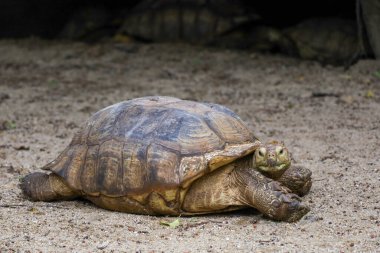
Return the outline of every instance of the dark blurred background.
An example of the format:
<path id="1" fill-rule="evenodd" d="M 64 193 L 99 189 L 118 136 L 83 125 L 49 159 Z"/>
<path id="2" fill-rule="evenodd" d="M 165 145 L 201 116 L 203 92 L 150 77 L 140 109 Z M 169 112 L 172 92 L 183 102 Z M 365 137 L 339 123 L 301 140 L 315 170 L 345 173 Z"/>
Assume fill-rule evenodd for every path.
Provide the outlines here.
<path id="1" fill-rule="evenodd" d="M 22 38 L 31 36 L 35 36 L 45 38 L 54 38 L 58 35 L 74 12 L 79 9 L 90 6 L 94 6 L 105 9 L 110 12 L 120 16 L 124 12 L 126 13 L 138 3 L 138 0 L 129 1 L 113 0 L 57 0 L 53 1 L 45 0 L 2 0 L 0 3 L 0 38 Z M 322 0 L 306 1 L 252 1 L 244 0 L 243 3 L 246 7 L 254 9 L 262 18 L 262 22 L 281 28 L 293 25 L 305 19 L 313 17 L 339 17 L 355 19 L 355 0 L 335 1 Z"/>
<path id="2" fill-rule="evenodd" d="M 313 60 L 326 64 L 350 66 L 362 58 L 380 58 L 380 0 L 312 1 L 290 1 L 206 0 L 139 0 L 127 1 L 115 0 L 111 1 L 99 0 L 58 0 L 54 1 L 42 0 L 1 0 L 0 5 L 0 38 L 17 38 L 38 37 L 44 39 L 76 40 L 93 43 L 105 40 L 124 43 L 132 41 L 147 42 L 180 42 L 234 49 L 246 49 L 263 53 L 278 53 L 307 60 Z"/>

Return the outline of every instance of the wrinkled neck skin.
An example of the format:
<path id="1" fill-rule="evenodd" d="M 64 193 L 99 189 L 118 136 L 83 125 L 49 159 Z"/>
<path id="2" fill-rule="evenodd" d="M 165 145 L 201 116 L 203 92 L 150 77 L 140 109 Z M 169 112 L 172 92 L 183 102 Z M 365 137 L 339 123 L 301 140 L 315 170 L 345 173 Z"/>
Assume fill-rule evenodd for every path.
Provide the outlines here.
<path id="1" fill-rule="evenodd" d="M 265 176 L 260 172 L 253 167 L 253 156 L 247 156 L 249 157 L 244 157 L 235 161 L 234 164 L 234 169 L 229 173 L 228 182 L 229 180 L 228 186 L 235 190 L 233 191 L 240 192 L 233 197 L 237 198 L 235 200 L 247 206 L 252 206 L 253 201 L 252 197 L 255 195 L 255 191 L 259 185 L 265 182 L 271 181 L 271 179 Z"/>

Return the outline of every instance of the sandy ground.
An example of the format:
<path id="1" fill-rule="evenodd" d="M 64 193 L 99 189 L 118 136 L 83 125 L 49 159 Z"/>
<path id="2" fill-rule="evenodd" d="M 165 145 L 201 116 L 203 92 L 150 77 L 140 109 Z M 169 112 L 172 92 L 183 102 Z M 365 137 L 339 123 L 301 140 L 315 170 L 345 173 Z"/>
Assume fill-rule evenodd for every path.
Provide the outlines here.
<path id="1" fill-rule="evenodd" d="M 26 41 L 0 41 L 0 252 L 7 252 L 202 252 L 357 252 L 379 252 L 380 243 L 380 63 L 368 60 L 360 62 L 347 71 L 337 67 L 322 67 L 317 63 L 282 57 L 177 45 L 104 44 L 94 45 L 26 40 Z M 152 217 L 106 211 L 84 201 L 42 203 L 25 200 L 18 187 L 19 178 L 30 172 L 38 171 L 41 166 L 54 159 L 68 144 L 74 133 L 90 114 L 108 105 L 124 100 L 147 95 L 164 95 L 223 104 L 235 110 L 261 140 L 276 139 L 284 140 L 292 153 L 296 164 L 307 166 L 313 173 L 313 188 L 303 199 L 312 209 L 301 221 L 293 224 L 269 221 L 253 210 L 188 218 L 179 218 L 180 226 L 175 229 L 160 225 L 160 220 L 174 221 L 173 217 Z"/>

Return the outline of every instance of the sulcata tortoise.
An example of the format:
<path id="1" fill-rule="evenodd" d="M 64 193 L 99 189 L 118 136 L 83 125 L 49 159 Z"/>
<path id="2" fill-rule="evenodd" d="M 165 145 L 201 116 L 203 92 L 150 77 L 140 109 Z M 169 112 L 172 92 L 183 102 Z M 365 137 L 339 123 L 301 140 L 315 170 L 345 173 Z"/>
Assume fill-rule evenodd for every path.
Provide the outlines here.
<path id="1" fill-rule="evenodd" d="M 258 15 L 247 9 L 241 1 L 221 0 L 144 0 L 139 2 L 127 16 L 124 21 L 118 33 L 120 35 L 126 35 L 146 41 L 165 42 L 173 42 L 184 41 L 199 44 L 217 43 L 218 37 L 236 29 L 243 25 L 258 19 Z"/>
<path id="2" fill-rule="evenodd" d="M 308 19 L 294 26 L 284 30 L 284 37 L 280 44 L 281 50 L 286 54 L 298 56 L 303 59 L 312 60 L 316 60 L 324 64 L 331 64 L 336 65 L 349 64 L 359 53 L 359 46 L 358 35 L 355 21 L 337 18 L 314 18 L 312 19 Z M 285 38 L 289 39 L 291 43 L 284 44 Z M 289 45 L 293 42 L 292 46 Z"/>
<path id="3" fill-rule="evenodd" d="M 50 175 L 38 172 L 27 175 L 21 182 L 21 187 L 25 195 L 36 201 L 64 200 L 82 197 L 103 208 L 129 213 L 159 215 L 192 215 L 228 211 L 251 207 L 256 208 L 271 219 L 291 222 L 300 220 L 310 209 L 300 201 L 299 196 L 306 194 L 311 187 L 311 171 L 300 167 L 290 167 L 290 154 L 282 143 L 274 141 L 264 144 L 259 141 L 237 115 L 225 107 L 215 104 L 195 102 L 169 97 L 156 96 L 139 98 L 112 105 L 95 113 L 73 138 L 69 146 L 53 161 L 47 164 L 43 169 L 51 171 Z"/>

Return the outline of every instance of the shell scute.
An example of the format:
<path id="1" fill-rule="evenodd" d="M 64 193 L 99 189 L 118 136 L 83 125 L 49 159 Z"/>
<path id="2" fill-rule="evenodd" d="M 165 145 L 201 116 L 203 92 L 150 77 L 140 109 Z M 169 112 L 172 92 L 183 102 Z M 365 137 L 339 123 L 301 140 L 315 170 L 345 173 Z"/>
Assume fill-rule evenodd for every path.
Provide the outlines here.
<path id="1" fill-rule="evenodd" d="M 91 195 L 97 195 L 99 194 L 99 190 L 97 186 L 98 170 L 99 145 L 92 145 L 94 146 L 89 146 L 87 152 L 80 179 L 82 191 L 83 191 L 87 193 L 91 193 Z"/>
<path id="2" fill-rule="evenodd" d="M 123 175 L 123 171 L 121 157 L 121 151 L 124 143 L 114 140 L 108 140 L 101 144 L 99 150 L 99 155 L 97 181 L 97 187 L 98 191 L 105 195 L 112 196 L 119 196 L 124 192 Z"/>
<path id="3" fill-rule="evenodd" d="M 129 106 L 125 103 L 120 103 L 113 106 L 108 107 L 94 114 L 90 119 L 88 123 L 91 127 L 91 129 L 88 135 L 87 142 L 88 145 L 96 145 L 112 138 L 115 124 L 118 119 L 119 114 L 125 110 Z"/>
<path id="4" fill-rule="evenodd" d="M 160 187 L 171 186 L 174 188 L 179 184 L 179 178 L 177 173 L 173 169 L 177 168 L 179 161 L 178 154 L 175 153 L 159 145 L 153 143 L 148 147 L 147 152 L 147 170 L 149 174 L 149 182 L 156 182 L 152 186 Z"/>
<path id="5" fill-rule="evenodd" d="M 146 145 L 137 141 L 127 140 L 124 144 L 122 151 L 122 158 L 123 176 L 124 188 L 125 192 L 135 192 L 145 188 L 144 187 L 148 181 L 148 173 L 146 165 Z"/>
<path id="6" fill-rule="evenodd" d="M 173 110 L 156 131 L 155 138 L 162 145 L 172 149 L 177 150 L 184 155 L 209 152 L 216 149 L 223 149 L 224 141 L 219 138 L 208 126 L 202 119 L 190 113 L 180 110 Z"/>
<path id="7" fill-rule="evenodd" d="M 179 168 L 179 173 L 180 181 L 182 182 L 182 186 L 183 188 L 187 188 L 188 187 L 188 183 L 191 182 L 197 178 L 198 178 L 207 172 L 204 168 L 207 168 L 207 162 L 206 158 L 202 155 L 197 155 L 199 156 L 187 156 L 182 158 Z"/>
<path id="8" fill-rule="evenodd" d="M 159 109 L 145 108 L 142 106 L 130 106 L 120 113 L 117 120 L 114 124 L 114 129 L 112 137 L 124 141 L 129 139 L 138 140 L 142 142 L 149 142 L 156 129 L 159 125 L 158 123 L 162 121 L 166 116 L 167 109 Z"/>
<path id="9" fill-rule="evenodd" d="M 60 155 L 56 160 L 50 163 L 51 168 L 48 168 L 60 176 L 66 179 L 67 183 L 76 189 L 80 188 L 80 176 L 83 165 L 86 155 L 87 149 L 87 145 L 74 145 L 66 149 L 64 155 Z"/>
<path id="10" fill-rule="evenodd" d="M 226 117 L 226 115 L 220 112 L 210 111 L 206 113 L 205 119 L 208 124 L 219 136 L 229 144 L 249 142 L 253 141 L 255 137 L 253 135 L 242 122 L 242 121 L 233 117 Z"/>

